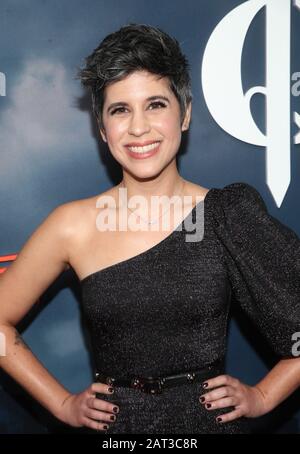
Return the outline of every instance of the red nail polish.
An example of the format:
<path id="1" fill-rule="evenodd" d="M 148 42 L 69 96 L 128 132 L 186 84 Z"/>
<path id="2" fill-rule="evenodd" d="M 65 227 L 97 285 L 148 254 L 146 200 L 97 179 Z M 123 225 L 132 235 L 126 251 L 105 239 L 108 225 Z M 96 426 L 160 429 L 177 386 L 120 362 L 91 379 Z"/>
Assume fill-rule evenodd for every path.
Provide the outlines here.
<path id="1" fill-rule="evenodd" d="M 207 381 L 206 383 L 205 381 L 202 385 L 203 388 L 206 388 L 208 385 Z"/>

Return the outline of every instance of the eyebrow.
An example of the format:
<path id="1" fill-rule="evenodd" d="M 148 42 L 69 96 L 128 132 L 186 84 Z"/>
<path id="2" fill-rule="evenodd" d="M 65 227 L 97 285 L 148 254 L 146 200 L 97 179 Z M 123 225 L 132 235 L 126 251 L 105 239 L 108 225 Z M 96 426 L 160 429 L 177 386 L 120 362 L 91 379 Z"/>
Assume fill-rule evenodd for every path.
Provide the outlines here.
<path id="1" fill-rule="evenodd" d="M 166 101 L 169 103 L 170 101 L 168 97 L 161 95 L 154 95 L 147 98 L 146 101 L 151 101 L 161 99 Z M 119 106 L 128 106 L 128 103 L 119 101 L 121 102 L 115 102 L 109 105 L 107 109 L 107 113 L 108 112 L 114 107 Z"/>

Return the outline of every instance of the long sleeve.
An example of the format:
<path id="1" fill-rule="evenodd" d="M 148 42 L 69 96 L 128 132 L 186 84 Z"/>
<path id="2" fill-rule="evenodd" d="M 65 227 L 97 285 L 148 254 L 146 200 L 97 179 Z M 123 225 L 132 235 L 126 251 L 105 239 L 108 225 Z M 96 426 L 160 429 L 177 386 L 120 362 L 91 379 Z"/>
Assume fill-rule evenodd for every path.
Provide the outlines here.
<path id="1" fill-rule="evenodd" d="M 238 304 L 254 322 L 270 344 L 275 352 L 281 357 L 292 357 L 293 334 L 300 331 L 300 240 L 296 233 L 268 213 L 266 206 L 259 192 L 249 184 L 237 182 L 215 191 L 216 197 L 213 216 L 215 232 L 224 247 L 229 278 L 232 290 L 232 304 Z"/>

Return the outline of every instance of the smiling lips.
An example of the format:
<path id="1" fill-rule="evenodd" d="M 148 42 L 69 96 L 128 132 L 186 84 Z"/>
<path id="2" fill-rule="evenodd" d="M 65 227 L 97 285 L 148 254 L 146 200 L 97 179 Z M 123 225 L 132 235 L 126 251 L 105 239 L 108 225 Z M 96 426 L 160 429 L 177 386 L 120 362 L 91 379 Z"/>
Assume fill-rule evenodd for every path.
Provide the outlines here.
<path id="1" fill-rule="evenodd" d="M 155 141 L 157 142 L 145 142 L 141 145 L 137 143 L 131 143 L 126 145 L 126 147 L 132 157 L 139 158 L 144 158 L 149 157 L 156 153 L 159 149 L 160 141 Z"/>

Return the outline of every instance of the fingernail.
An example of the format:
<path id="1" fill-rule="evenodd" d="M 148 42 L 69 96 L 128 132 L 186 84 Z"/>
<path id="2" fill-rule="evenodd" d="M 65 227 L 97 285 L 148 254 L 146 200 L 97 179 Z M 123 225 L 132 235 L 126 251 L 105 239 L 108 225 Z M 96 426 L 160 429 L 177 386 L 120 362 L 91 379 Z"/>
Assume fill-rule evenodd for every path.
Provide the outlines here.
<path id="1" fill-rule="evenodd" d="M 113 393 L 114 391 L 115 390 L 111 387 L 109 387 L 108 390 L 108 392 Z"/>
<path id="2" fill-rule="evenodd" d="M 222 420 L 222 418 L 220 417 L 215 418 L 218 420 L 216 421 L 220 423 Z"/>
<path id="3" fill-rule="evenodd" d="M 209 404 L 208 402 L 206 405 L 206 408 L 210 408 L 211 406 L 210 402 Z"/>
<path id="4" fill-rule="evenodd" d="M 111 415 L 110 418 L 110 420 L 115 421 L 116 417 L 113 415 Z"/>
<path id="5" fill-rule="evenodd" d="M 202 382 L 202 387 L 205 388 L 209 385 L 207 384 L 209 383 L 205 382 L 203 384 Z"/>
<path id="6" fill-rule="evenodd" d="M 105 430 L 109 428 L 107 427 L 109 426 L 105 425 L 103 427 Z"/>
<path id="7" fill-rule="evenodd" d="M 202 402 L 204 402 L 205 401 L 205 397 L 201 397 L 200 400 Z"/>
<path id="8" fill-rule="evenodd" d="M 118 407 L 113 407 L 113 410 L 116 414 L 119 410 Z"/>

